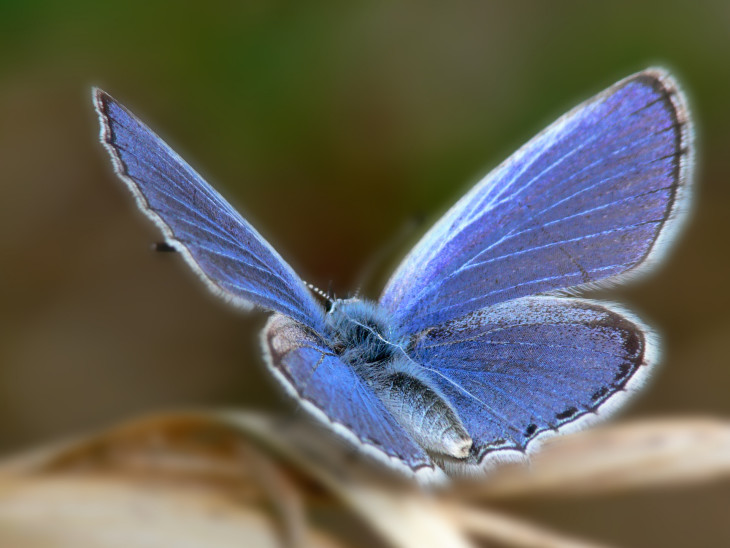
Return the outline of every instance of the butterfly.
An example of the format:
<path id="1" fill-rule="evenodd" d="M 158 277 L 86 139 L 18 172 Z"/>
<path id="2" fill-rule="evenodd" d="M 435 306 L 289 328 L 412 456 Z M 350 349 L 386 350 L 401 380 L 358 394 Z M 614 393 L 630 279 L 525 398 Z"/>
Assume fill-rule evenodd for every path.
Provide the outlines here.
<path id="1" fill-rule="evenodd" d="M 395 270 L 377 302 L 361 298 L 331 299 L 326 307 L 261 235 L 154 132 L 105 92 L 95 88 L 92 95 L 101 126 L 100 138 L 111 157 L 116 172 L 135 196 L 138 207 L 162 230 L 167 245 L 177 250 L 212 291 L 238 307 L 259 307 L 273 312 L 261 335 L 267 367 L 302 407 L 362 451 L 426 484 L 452 475 L 487 470 L 493 463 L 529 454 L 549 435 L 573 431 L 608 416 L 642 385 L 658 361 L 658 336 L 634 315 L 615 304 L 580 298 L 584 290 L 625 282 L 658 262 L 674 239 L 689 204 L 693 152 L 691 124 L 686 102 L 670 74 L 655 67 L 627 77 L 558 119 L 480 181 L 431 228 Z"/>

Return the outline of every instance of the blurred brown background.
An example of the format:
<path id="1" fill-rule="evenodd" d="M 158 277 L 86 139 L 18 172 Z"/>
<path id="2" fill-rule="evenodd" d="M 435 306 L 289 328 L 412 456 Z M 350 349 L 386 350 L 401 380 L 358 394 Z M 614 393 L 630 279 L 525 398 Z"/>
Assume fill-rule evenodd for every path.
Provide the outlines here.
<path id="1" fill-rule="evenodd" d="M 231 199 L 305 279 L 342 295 L 352 289 L 367 260 L 410 221 L 424 214 L 427 220 L 403 242 L 366 288 L 375 297 L 387 273 L 424 229 L 481 176 L 564 111 L 630 73 L 655 63 L 671 68 L 688 93 L 697 129 L 698 166 L 693 216 L 663 267 L 643 282 L 611 293 L 611 298 L 629 306 L 664 335 L 665 362 L 651 385 L 622 417 L 703 414 L 729 416 L 730 262 L 730 2 L 555 2 L 349 3 L 268 1 L 183 3 L 1 0 L 0 5 L 0 166 L 3 194 L 0 210 L 0 433 L 0 451 L 5 454 L 156 410 L 202 406 L 290 409 L 263 369 L 257 340 L 265 315 L 236 313 L 209 295 L 177 256 L 149 251 L 160 235 L 136 209 L 97 141 L 98 128 L 90 100 L 90 85 L 100 85 L 136 112 Z M 629 546 L 730 546 L 730 485 L 719 485 L 590 501 L 537 502 L 509 509 L 585 536 Z"/>

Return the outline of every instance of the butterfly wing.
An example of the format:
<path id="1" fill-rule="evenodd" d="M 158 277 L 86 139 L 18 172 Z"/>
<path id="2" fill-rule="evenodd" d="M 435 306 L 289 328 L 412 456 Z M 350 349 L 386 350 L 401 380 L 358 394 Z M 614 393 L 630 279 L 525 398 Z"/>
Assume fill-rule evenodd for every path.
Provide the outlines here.
<path id="1" fill-rule="evenodd" d="M 168 244 L 180 251 L 187 261 L 213 291 L 239 306 L 249 307 L 253 304 L 285 314 L 314 329 L 322 329 L 323 311 L 293 270 L 244 218 L 239 214 L 175 152 L 131 113 L 103 91 L 94 89 L 94 101 L 101 125 L 101 139 L 112 158 L 116 171 L 133 193 L 141 210 L 161 228 Z"/>
<path id="2" fill-rule="evenodd" d="M 491 305 L 532 294 L 575 288 L 603 281 L 618 281 L 657 258 L 675 231 L 677 215 L 686 208 L 691 134 L 687 110 L 675 83 L 664 71 L 653 69 L 629 77 L 571 111 L 541 133 L 469 191 L 418 243 L 389 281 L 379 302 L 393 314 L 403 333 L 414 333 Z"/>
<path id="3" fill-rule="evenodd" d="M 430 377 L 451 402 L 474 441 L 471 454 L 466 464 L 481 465 L 491 456 L 511 451 L 523 452 L 532 441 L 543 434 L 579 428 L 592 421 L 606 416 L 626 399 L 631 392 L 640 387 L 656 359 L 656 347 L 649 329 L 612 305 L 579 299 L 540 296 L 523 298 L 495 305 L 427 330 L 418 335 L 413 344 L 412 357 L 427 370 Z"/>
<path id="4" fill-rule="evenodd" d="M 381 401 L 355 372 L 338 357 L 319 337 L 288 317 L 277 314 L 271 318 L 262 335 L 262 341 L 267 363 L 274 375 L 295 398 L 304 405 L 307 410 L 341 435 L 379 460 L 400 470 L 426 480 L 438 480 L 439 473 L 425 452 L 398 423 Z"/>

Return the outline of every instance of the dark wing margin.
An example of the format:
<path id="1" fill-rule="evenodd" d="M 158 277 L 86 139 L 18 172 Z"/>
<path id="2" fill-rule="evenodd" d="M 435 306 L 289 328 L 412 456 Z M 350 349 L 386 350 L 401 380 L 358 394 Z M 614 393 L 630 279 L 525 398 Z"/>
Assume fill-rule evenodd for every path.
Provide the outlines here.
<path id="1" fill-rule="evenodd" d="M 497 303 L 538 293 L 559 292 L 571 293 L 597 285 L 623 282 L 631 276 L 645 271 L 663 257 L 688 209 L 693 157 L 692 132 L 686 101 L 671 76 L 662 69 L 649 69 L 623 80 L 563 116 L 491 172 L 447 212 L 413 249 L 390 279 L 379 302 L 394 315 L 403 332 L 414 333 Z"/>
<path id="2" fill-rule="evenodd" d="M 268 367 L 275 377 L 303 408 L 321 422 L 364 452 L 378 461 L 416 479 L 423 484 L 441 483 L 444 479 L 443 474 L 426 453 L 400 425 L 375 394 L 353 370 L 346 364 L 323 342 L 306 328 L 286 316 L 275 314 L 270 319 L 262 334 L 262 345 Z"/>
<path id="3" fill-rule="evenodd" d="M 522 457 L 537 448 L 546 437 L 580 429 L 609 416 L 643 385 L 659 359 L 656 338 L 650 329 L 629 313 L 613 304 L 563 297 L 539 296 L 521 298 L 487 308 L 427 330 L 414 337 L 410 355 L 425 368 L 432 380 L 447 397 L 475 442 L 467 461 L 447 461 L 442 464 L 447 471 L 455 473 L 487 466 L 492 462 Z"/>
<path id="4" fill-rule="evenodd" d="M 111 156 L 116 173 L 126 184 L 135 197 L 139 208 L 162 230 L 167 244 L 180 252 L 187 262 L 212 291 L 235 305 L 246 308 L 256 305 L 285 314 L 318 331 L 323 326 L 323 310 L 293 270 L 248 222 L 216 191 L 176 153 L 134 115 L 101 89 L 93 88 L 93 100 L 101 124 L 100 139 Z"/>

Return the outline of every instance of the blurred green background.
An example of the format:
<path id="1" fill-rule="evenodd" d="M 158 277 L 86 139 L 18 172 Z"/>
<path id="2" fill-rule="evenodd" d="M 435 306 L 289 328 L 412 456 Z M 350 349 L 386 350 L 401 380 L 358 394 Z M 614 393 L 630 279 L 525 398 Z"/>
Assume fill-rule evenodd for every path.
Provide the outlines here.
<path id="1" fill-rule="evenodd" d="M 0 433 L 0 451 L 7 453 L 155 410 L 201 406 L 285 408 L 285 402 L 262 366 L 257 336 L 266 316 L 236 313 L 210 296 L 177 256 L 149 251 L 160 235 L 137 211 L 97 141 L 98 128 L 90 100 L 90 85 L 99 85 L 130 107 L 230 198 L 306 280 L 344 296 L 354 285 L 366 262 L 412 220 L 424 215 L 427 220 L 402 241 L 366 287 L 374 297 L 388 272 L 431 222 L 486 172 L 564 111 L 628 74 L 656 63 L 671 68 L 688 93 L 697 129 L 698 166 L 693 216 L 669 259 L 647 280 L 611 293 L 611 298 L 629 306 L 664 334 L 665 362 L 651 385 L 623 417 L 705 414 L 729 416 L 730 264 L 730 2 L 606 2 L 198 2 L 0 1 L 0 168 L 3 196 L 0 206 Z M 627 546 L 730 546 L 730 485 L 718 485 L 589 501 L 538 501 L 508 508 L 567 531 Z"/>

